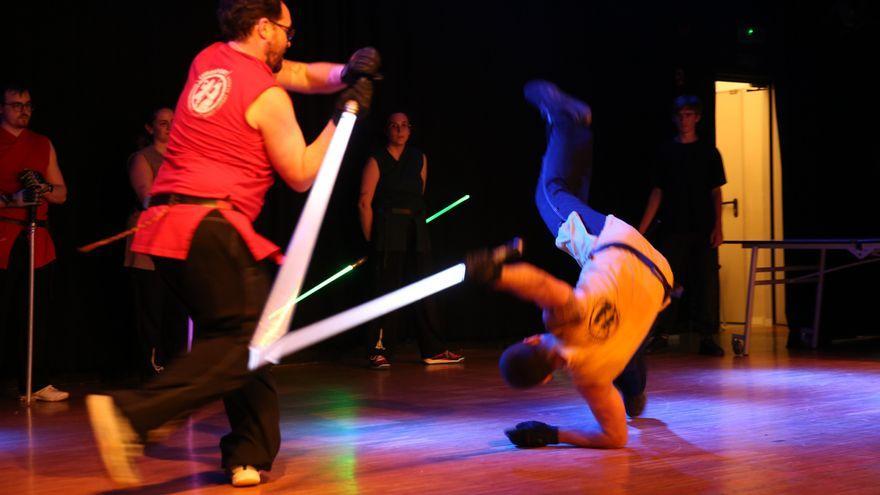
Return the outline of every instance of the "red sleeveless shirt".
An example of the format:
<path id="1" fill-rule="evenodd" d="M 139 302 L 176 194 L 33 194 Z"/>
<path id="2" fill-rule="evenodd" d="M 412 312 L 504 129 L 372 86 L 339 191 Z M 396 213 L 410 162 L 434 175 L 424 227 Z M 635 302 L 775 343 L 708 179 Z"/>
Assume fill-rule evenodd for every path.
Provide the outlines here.
<path id="1" fill-rule="evenodd" d="M 0 192 L 11 194 L 21 189 L 22 185 L 17 176 L 25 169 L 31 169 L 39 172 L 45 177 L 48 168 L 51 142 L 46 137 L 26 129 L 17 137 L 0 127 Z M 9 256 L 16 238 L 25 230 L 24 226 L 15 222 L 27 221 L 27 208 L 0 208 L 0 260 L 0 269 L 8 268 Z M 35 267 L 42 267 L 55 259 L 54 245 L 47 229 L 43 227 L 38 227 L 35 236 Z M 48 205 L 44 200 L 37 210 L 37 219 L 46 221 L 48 214 Z"/>
<path id="2" fill-rule="evenodd" d="M 265 194 L 274 179 L 261 134 L 246 122 L 245 115 L 248 108 L 259 95 L 277 84 L 273 73 L 266 63 L 234 49 L 225 43 L 215 43 L 196 56 L 190 68 L 187 81 L 178 101 L 166 155 L 151 189 L 151 196 L 174 193 L 207 198 L 226 199 L 236 210 L 219 210 L 241 235 L 257 261 L 280 252 L 279 248 L 255 232 L 252 223 L 262 208 Z M 169 207 L 151 207 L 141 215 L 139 224 L 148 224 L 163 208 L 168 208 L 168 215 L 136 232 L 131 251 L 152 255 L 185 260 L 197 226 L 212 209 L 204 206 L 183 204 Z"/>

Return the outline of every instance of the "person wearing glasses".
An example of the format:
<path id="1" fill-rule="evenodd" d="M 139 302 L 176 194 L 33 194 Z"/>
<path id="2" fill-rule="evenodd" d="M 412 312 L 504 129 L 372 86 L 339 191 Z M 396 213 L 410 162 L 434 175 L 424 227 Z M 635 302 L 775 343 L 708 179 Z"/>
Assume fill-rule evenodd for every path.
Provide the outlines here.
<path id="1" fill-rule="evenodd" d="M 29 206 L 36 205 L 37 225 L 34 250 L 34 328 L 32 400 L 54 402 L 68 399 L 69 393 L 58 389 L 49 383 L 47 373 L 47 323 L 52 267 L 55 256 L 54 244 L 47 228 L 48 204 L 60 204 L 66 202 L 66 187 L 59 167 L 55 150 L 48 138 L 28 129 L 34 108 L 28 86 L 20 84 L 7 84 L 0 87 L 0 95 L 3 99 L 0 111 L 0 342 L 14 342 L 3 351 L 16 366 L 19 395 L 26 397 L 28 318 L 28 296 L 29 260 L 27 236 Z M 34 171 L 38 186 L 25 188 L 19 177 L 26 169 Z"/>
<path id="2" fill-rule="evenodd" d="M 720 357 L 725 355 L 718 342 L 720 327 L 719 296 L 720 292 L 718 250 L 723 240 L 721 211 L 722 203 L 721 187 L 727 182 L 721 156 L 716 146 L 698 137 L 697 126 L 701 119 L 703 105 L 695 95 L 681 95 L 674 100 L 672 117 L 678 131 L 677 136 L 664 144 L 660 150 L 652 179 L 653 185 L 639 228 L 645 234 L 656 221 L 657 228 L 655 234 L 658 247 L 668 259 L 681 282 L 683 296 L 680 301 L 674 301 L 658 320 L 649 348 L 652 352 L 668 346 L 668 333 L 675 330 L 679 319 L 679 307 L 687 302 L 686 329 L 700 333 L 699 354 Z"/>
<path id="3" fill-rule="evenodd" d="M 426 155 L 419 149 L 408 144 L 411 133 L 410 119 L 405 112 L 390 113 L 385 126 L 386 144 L 369 158 L 363 170 L 358 207 L 362 231 L 371 248 L 369 257 L 373 272 L 373 287 L 376 296 L 386 294 L 409 282 L 415 282 L 430 271 L 430 243 L 426 223 L 426 206 L 424 198 L 428 168 Z M 440 333 L 438 313 L 432 299 L 428 298 L 413 305 L 417 339 L 423 362 L 428 365 L 460 363 L 465 357 L 448 350 Z M 406 311 L 397 311 L 371 322 L 367 339 L 369 364 L 374 370 L 390 369 L 390 360 L 401 327 L 399 318 Z"/>
<path id="4" fill-rule="evenodd" d="M 151 187 L 148 208 L 142 213 L 131 251 L 151 256 L 158 272 L 183 303 L 195 324 L 193 350 L 168 364 L 162 372 L 139 389 L 86 397 L 89 416 L 104 466 L 113 480 L 129 486 L 140 482 L 136 461 L 146 441 L 157 441 L 172 431 L 174 423 L 206 404 L 222 399 L 232 431 L 220 440 L 221 464 L 236 487 L 260 484 L 260 470 L 270 470 L 280 447 L 279 407 L 275 384 L 269 367 L 248 371 L 248 345 L 270 290 L 270 280 L 264 261 L 280 261 L 280 249 L 254 231 L 252 224 L 261 209 L 275 172 L 293 189 L 302 193 L 311 187 L 336 127 L 331 119 L 313 142 L 306 144 L 287 91 L 326 93 L 342 90 L 336 103 L 337 115 L 347 101 L 355 100 L 363 113 L 368 110 L 379 65 L 378 53 L 372 48 L 358 50 L 346 64 L 305 64 L 283 60 L 294 33 L 290 9 L 280 0 L 220 0 L 217 14 L 224 41 L 209 46 L 194 58 L 177 104 L 165 158 Z"/>

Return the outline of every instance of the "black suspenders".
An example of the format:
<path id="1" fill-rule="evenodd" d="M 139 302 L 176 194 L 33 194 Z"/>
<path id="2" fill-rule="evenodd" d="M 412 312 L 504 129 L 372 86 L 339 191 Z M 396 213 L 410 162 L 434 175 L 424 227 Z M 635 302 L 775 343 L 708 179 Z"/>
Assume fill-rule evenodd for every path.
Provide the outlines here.
<path id="1" fill-rule="evenodd" d="M 664 302 L 671 296 L 672 287 L 660 269 L 654 262 L 641 252 L 633 247 L 623 243 L 613 243 L 604 244 L 595 248 L 590 252 L 589 257 L 591 258 L 597 253 L 605 250 L 609 248 L 619 248 L 628 251 L 637 257 L 642 263 L 646 265 L 659 281 L 662 285 L 664 290 Z"/>

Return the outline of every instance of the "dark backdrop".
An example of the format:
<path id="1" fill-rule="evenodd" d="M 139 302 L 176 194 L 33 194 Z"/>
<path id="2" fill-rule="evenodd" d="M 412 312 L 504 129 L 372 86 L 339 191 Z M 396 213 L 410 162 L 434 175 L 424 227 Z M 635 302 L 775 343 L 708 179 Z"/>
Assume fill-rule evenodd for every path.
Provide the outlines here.
<path id="1" fill-rule="evenodd" d="M 356 201 L 361 168 L 369 151 L 380 142 L 382 116 L 398 108 L 410 112 L 415 125 L 413 140 L 430 158 L 427 199 L 432 211 L 468 193 L 472 199 L 430 226 L 438 268 L 453 263 L 469 249 L 499 243 L 517 234 L 525 237 L 528 259 L 569 280 L 576 276 L 575 264 L 556 251 L 533 207 L 532 194 L 545 139 L 540 118 L 521 98 L 522 83 L 534 77 L 549 78 L 593 105 L 597 145 L 592 203 L 632 223 L 638 222 L 649 188 L 647 176 L 657 144 L 673 135 L 668 104 L 677 93 L 697 93 L 708 103 L 701 132 L 709 140 L 713 134 L 712 82 L 717 75 L 776 84 L 780 100 L 786 232 L 790 236 L 878 236 L 874 188 L 878 178 L 877 148 L 870 143 L 876 129 L 858 120 L 877 101 L 869 91 L 870 46 L 877 47 L 877 8 L 867 2 L 824 0 L 805 8 L 798 3 L 741 2 L 717 7 L 708 2 L 570 1 L 539 2 L 463 1 L 426 2 L 305 0 L 291 3 L 298 35 L 287 57 L 305 61 L 342 61 L 359 46 L 374 45 L 384 54 L 386 80 L 378 87 L 373 114 L 358 126 L 346 157 L 305 285 L 311 286 L 365 253 L 357 221 Z M 2 76 L 30 81 L 36 106 L 32 127 L 53 139 L 70 192 L 67 204 L 52 209 L 52 229 L 59 248 L 53 317 L 55 362 L 60 369 L 115 372 L 131 361 L 133 344 L 126 276 L 121 267 L 121 243 L 86 256 L 76 254 L 75 247 L 122 229 L 132 201 L 124 168 L 146 113 L 160 105 L 174 106 L 192 56 L 217 38 L 213 0 L 129 2 L 91 0 L 4 5 Z M 459 287 L 439 297 L 451 341 L 510 341 L 541 328 L 538 311 L 509 297 Z M 365 273 L 357 271 L 302 303 L 295 318 L 295 327 L 364 301 Z M 278 186 L 271 190 L 258 229 L 284 247 L 306 197 Z M 306 139 L 316 136 L 331 112 L 332 96 L 293 96 Z M 826 316 L 870 326 L 864 302 L 830 296 Z M 354 346 L 360 341 L 354 331 L 318 347 L 333 351 Z M 850 287 L 870 280 L 865 275 L 841 275 L 835 279 Z M 760 27 L 757 42 L 739 35 L 745 24 Z M 794 293 L 788 307 L 804 308 L 812 302 Z"/>
<path id="2" fill-rule="evenodd" d="M 880 154 L 876 145 L 878 103 L 872 81 L 873 63 L 880 40 L 878 3 L 863 1 L 835 1 L 804 4 L 782 10 L 776 30 L 778 40 L 772 45 L 771 74 L 777 85 L 783 168 L 783 199 L 785 235 L 789 238 L 837 237 L 844 238 L 880 238 L 880 222 L 877 190 L 880 183 Z M 824 340 L 880 333 L 880 326 L 871 308 L 876 307 L 880 295 L 875 282 L 880 276 L 880 267 L 876 264 L 830 275 L 826 279 L 820 337 Z M 805 284 L 787 286 L 789 325 L 796 327 L 812 326 L 815 295 L 815 285 Z M 818 253 L 789 252 L 785 263 L 792 265 L 817 264 Z M 849 253 L 831 252 L 828 262 L 838 264 L 855 260 Z"/>

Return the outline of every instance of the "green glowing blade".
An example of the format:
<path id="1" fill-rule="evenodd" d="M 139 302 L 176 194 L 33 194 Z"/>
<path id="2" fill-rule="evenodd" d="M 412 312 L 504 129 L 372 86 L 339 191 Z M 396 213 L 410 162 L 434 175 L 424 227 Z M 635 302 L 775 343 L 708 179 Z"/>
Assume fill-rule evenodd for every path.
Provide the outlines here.
<path id="1" fill-rule="evenodd" d="M 321 289 L 345 275 L 364 263 L 367 260 L 365 256 L 354 263 L 349 265 L 319 284 L 296 298 L 295 304 L 305 299 Z M 426 224 L 446 213 L 471 198 L 470 195 L 466 195 L 437 212 L 426 219 Z"/>
<path id="2" fill-rule="evenodd" d="M 295 302 L 298 303 L 339 278 L 350 272 L 354 269 L 355 265 L 353 264 L 347 266 L 329 278 L 317 285 L 313 288 L 297 297 Z"/>
<path id="3" fill-rule="evenodd" d="M 466 195 L 461 198 L 427 218 L 425 223 L 429 223 L 457 206 L 462 203 L 466 201 L 470 198 L 470 195 Z"/>

